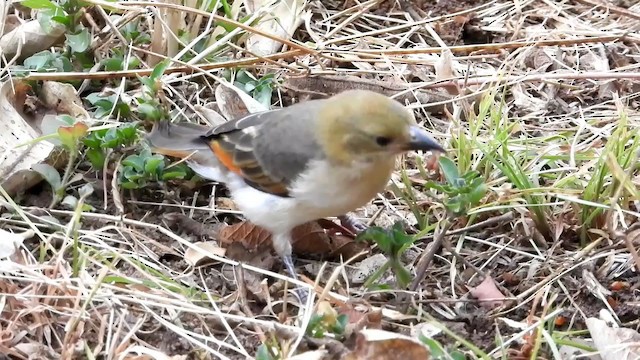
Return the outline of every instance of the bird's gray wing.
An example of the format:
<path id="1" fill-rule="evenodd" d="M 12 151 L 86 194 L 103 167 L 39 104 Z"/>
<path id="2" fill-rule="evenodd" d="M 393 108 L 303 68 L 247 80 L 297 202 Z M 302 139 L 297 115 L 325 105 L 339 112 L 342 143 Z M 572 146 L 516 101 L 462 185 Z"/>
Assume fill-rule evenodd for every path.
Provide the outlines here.
<path id="1" fill-rule="evenodd" d="M 281 109 L 267 111 L 249 115 L 243 118 L 225 123 L 214 128 L 203 137 L 222 164 L 231 171 L 241 176 L 248 185 L 265 192 L 284 197 L 289 196 L 289 187 L 307 167 L 310 161 L 321 156 L 322 152 L 316 140 L 314 132 L 317 111 L 323 104 L 323 100 L 313 100 L 304 103 L 302 112 L 299 104 Z"/>

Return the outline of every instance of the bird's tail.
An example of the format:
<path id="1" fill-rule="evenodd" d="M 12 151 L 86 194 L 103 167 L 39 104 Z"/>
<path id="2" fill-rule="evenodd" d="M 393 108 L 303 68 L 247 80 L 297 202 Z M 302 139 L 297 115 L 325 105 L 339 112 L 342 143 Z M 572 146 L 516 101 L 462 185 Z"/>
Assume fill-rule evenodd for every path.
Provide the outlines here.
<path id="1" fill-rule="evenodd" d="M 161 121 L 155 123 L 151 132 L 146 136 L 146 140 L 149 144 L 153 152 L 169 156 L 181 158 L 188 156 L 194 152 L 201 150 L 208 150 L 210 146 L 200 137 L 208 131 L 207 127 L 191 123 L 171 124 L 166 121 Z"/>
<path id="2" fill-rule="evenodd" d="M 199 175 L 204 178 L 221 182 L 227 182 L 227 172 L 218 160 L 207 143 L 201 136 L 206 134 L 209 129 L 204 126 L 189 123 L 171 124 L 165 121 L 155 123 L 152 130 L 146 137 L 146 141 L 151 146 L 151 151 L 157 153 L 167 156 L 183 159 L 187 158 L 186 163 Z"/>

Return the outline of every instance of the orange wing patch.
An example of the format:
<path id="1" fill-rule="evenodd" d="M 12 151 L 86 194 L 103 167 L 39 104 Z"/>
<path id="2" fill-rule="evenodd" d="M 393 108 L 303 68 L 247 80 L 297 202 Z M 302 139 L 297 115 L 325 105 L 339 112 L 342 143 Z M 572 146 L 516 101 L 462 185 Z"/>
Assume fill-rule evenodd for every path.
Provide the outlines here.
<path id="1" fill-rule="evenodd" d="M 209 141 L 209 145 L 211 149 L 223 165 L 231 171 L 237 174 L 242 176 L 242 172 L 240 168 L 235 165 L 233 159 L 232 155 L 227 152 L 221 147 L 217 141 Z"/>

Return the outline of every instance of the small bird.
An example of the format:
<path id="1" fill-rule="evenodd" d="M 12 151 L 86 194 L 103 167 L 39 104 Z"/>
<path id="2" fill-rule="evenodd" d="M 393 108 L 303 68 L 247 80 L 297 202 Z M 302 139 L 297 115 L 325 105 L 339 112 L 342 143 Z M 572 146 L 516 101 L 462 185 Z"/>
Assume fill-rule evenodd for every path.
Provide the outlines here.
<path id="1" fill-rule="evenodd" d="M 249 221 L 271 232 L 274 249 L 281 257 L 291 277 L 297 279 L 292 259 L 291 230 L 298 225 L 322 218 L 337 216 L 341 221 L 360 229 L 359 223 L 351 221 L 348 213 L 366 204 L 385 188 L 394 170 L 397 155 L 413 150 L 445 152 L 443 148 L 423 129 L 417 125 L 413 113 L 396 101 L 379 93 L 363 90 L 349 90 L 325 99 L 305 101 L 288 107 L 256 113 L 211 128 L 189 123 L 170 125 L 166 122 L 156 124 L 147 138 L 153 152 L 183 159 L 201 177 L 226 184 L 233 200 Z"/>

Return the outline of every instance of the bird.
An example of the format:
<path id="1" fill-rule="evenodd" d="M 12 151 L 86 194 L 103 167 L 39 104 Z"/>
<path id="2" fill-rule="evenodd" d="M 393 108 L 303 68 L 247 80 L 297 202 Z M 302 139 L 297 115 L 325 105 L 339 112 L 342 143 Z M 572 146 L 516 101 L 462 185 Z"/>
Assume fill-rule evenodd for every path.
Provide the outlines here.
<path id="1" fill-rule="evenodd" d="M 303 101 L 289 106 L 255 113 L 211 127 L 187 122 L 172 124 L 166 121 L 156 122 L 146 138 L 152 152 L 182 159 L 197 174 L 206 179 L 226 184 L 233 201 L 248 221 L 270 231 L 273 248 L 281 258 L 290 276 L 298 279 L 292 258 L 292 228 L 321 218 L 336 217 L 361 231 L 362 225 L 347 214 L 365 205 L 386 188 L 394 170 L 398 155 L 411 151 L 445 152 L 444 148 L 423 128 L 417 124 L 413 113 L 399 102 L 385 95 L 370 90 L 347 90 L 326 98 Z"/>

